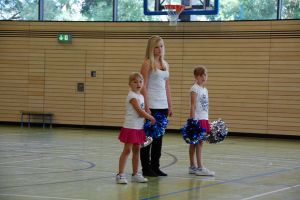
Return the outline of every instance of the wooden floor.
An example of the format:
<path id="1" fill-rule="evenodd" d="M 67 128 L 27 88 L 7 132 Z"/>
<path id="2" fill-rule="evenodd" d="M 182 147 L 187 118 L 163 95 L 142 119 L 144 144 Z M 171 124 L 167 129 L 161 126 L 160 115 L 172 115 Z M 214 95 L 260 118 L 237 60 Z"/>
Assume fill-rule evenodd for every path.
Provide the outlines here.
<path id="1" fill-rule="evenodd" d="M 25 128 L 1 125 L 0 130 L 0 200 L 42 200 L 46 199 L 77 200 L 115 200 L 120 199 L 124 200 L 147 199 L 191 200 L 195 199 L 212 200 L 299 200 L 300 192 L 300 140 L 294 140 L 250 138 L 244 137 L 228 137 L 222 144 L 204 144 L 204 164 L 210 169 L 216 172 L 216 176 L 211 178 L 191 175 L 187 174 L 188 164 L 188 146 L 181 138 L 180 134 L 172 133 L 167 133 L 164 139 L 161 163 L 163 171 L 167 172 L 169 177 L 150 178 L 149 183 L 130 183 L 131 160 L 128 161 L 126 170 L 129 182 L 127 185 L 119 185 L 115 183 L 115 175 L 117 171 L 119 155 L 122 149 L 122 145 L 117 139 L 118 131 L 108 130 L 61 128 L 44 129 L 37 127 Z"/>

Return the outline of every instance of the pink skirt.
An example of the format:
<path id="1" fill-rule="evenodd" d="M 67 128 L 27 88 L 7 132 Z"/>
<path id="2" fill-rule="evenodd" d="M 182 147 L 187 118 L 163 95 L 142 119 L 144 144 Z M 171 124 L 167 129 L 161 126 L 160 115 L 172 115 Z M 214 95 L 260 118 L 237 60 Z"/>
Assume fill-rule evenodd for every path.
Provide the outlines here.
<path id="1" fill-rule="evenodd" d="M 143 144 L 146 140 L 146 135 L 144 131 L 144 129 L 135 129 L 125 128 L 121 128 L 121 129 L 118 139 L 123 143 L 141 144 Z"/>
<path id="2" fill-rule="evenodd" d="M 209 134 L 210 134 L 211 130 L 210 124 L 208 120 L 199 120 L 199 123 L 201 128 L 205 128 L 206 129 L 206 133 Z"/>

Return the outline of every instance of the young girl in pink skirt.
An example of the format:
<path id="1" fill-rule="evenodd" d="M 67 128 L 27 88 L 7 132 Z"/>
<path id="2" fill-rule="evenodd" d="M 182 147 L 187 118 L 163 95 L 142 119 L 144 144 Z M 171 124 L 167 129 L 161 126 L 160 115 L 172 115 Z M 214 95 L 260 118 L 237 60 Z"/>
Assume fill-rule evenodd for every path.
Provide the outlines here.
<path id="1" fill-rule="evenodd" d="M 194 68 L 194 74 L 195 82 L 190 91 L 191 97 L 190 114 L 190 118 L 194 119 L 199 120 L 200 126 L 203 130 L 203 127 L 209 135 L 210 132 L 210 125 L 208 119 L 209 102 L 208 95 L 208 90 L 203 86 L 206 82 L 208 77 L 207 73 L 207 69 L 203 66 L 199 65 Z M 197 144 L 190 144 L 189 149 L 189 154 L 190 162 L 189 173 L 194 174 L 200 176 L 214 176 L 215 172 L 211 171 L 204 167 L 202 160 L 202 151 L 203 141 L 201 141 Z M 195 160 L 195 153 L 196 155 L 196 163 Z"/>
<path id="2" fill-rule="evenodd" d="M 143 86 L 143 77 L 140 73 L 134 72 L 129 77 L 129 83 L 130 89 L 125 102 L 126 106 L 126 111 L 125 120 L 120 132 L 119 136 L 119 140 L 124 143 L 124 147 L 119 159 L 119 172 L 116 176 L 116 182 L 119 184 L 127 184 L 127 180 L 124 172 L 126 164 L 127 159 L 132 150 L 132 164 L 133 172 L 131 178 L 132 182 L 146 183 L 148 180 L 138 173 L 139 160 L 140 154 L 140 145 L 146 141 L 146 135 L 143 128 L 145 118 L 150 120 L 152 125 L 156 123 L 155 118 L 146 112 L 144 110 L 144 97 L 140 93 Z"/>

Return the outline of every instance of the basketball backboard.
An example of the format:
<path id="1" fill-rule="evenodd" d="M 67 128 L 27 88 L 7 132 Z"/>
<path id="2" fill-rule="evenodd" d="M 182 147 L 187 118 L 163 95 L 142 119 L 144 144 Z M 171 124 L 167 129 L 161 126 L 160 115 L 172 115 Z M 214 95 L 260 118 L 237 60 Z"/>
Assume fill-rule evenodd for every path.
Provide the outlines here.
<path id="1" fill-rule="evenodd" d="M 185 8 L 181 15 L 211 15 L 218 14 L 218 12 L 219 0 L 144 0 L 144 14 L 147 15 L 165 15 L 169 14 L 165 11 L 164 5 L 169 4 L 179 5 L 180 4 L 185 6 Z"/>

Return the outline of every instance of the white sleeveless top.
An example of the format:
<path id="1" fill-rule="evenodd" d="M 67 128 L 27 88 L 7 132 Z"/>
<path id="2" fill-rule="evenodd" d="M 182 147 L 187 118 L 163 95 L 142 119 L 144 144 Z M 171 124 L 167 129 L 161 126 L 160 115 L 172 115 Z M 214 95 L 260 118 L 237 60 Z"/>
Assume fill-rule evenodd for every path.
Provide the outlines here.
<path id="1" fill-rule="evenodd" d="M 142 110 L 143 109 L 144 111 L 144 96 L 140 94 L 134 92 L 130 90 L 126 99 L 125 106 L 126 107 L 126 111 L 125 120 L 123 126 L 124 128 L 139 129 L 143 129 L 144 122 L 144 118 L 139 116 L 139 115 L 134 108 L 130 102 L 130 100 L 134 98 L 137 99 L 138 102 Z"/>
<path id="2" fill-rule="evenodd" d="M 197 94 L 196 103 L 195 115 L 195 119 L 200 120 L 208 120 L 209 105 L 208 90 L 204 87 L 200 87 L 196 82 L 191 88 L 190 92 L 194 92 Z"/>
<path id="3" fill-rule="evenodd" d="M 151 71 L 149 76 L 148 85 L 147 92 L 148 90 L 148 105 L 150 109 L 168 109 L 168 104 L 166 90 L 166 80 L 168 80 L 169 76 L 169 72 L 158 69 L 155 71 Z"/>

